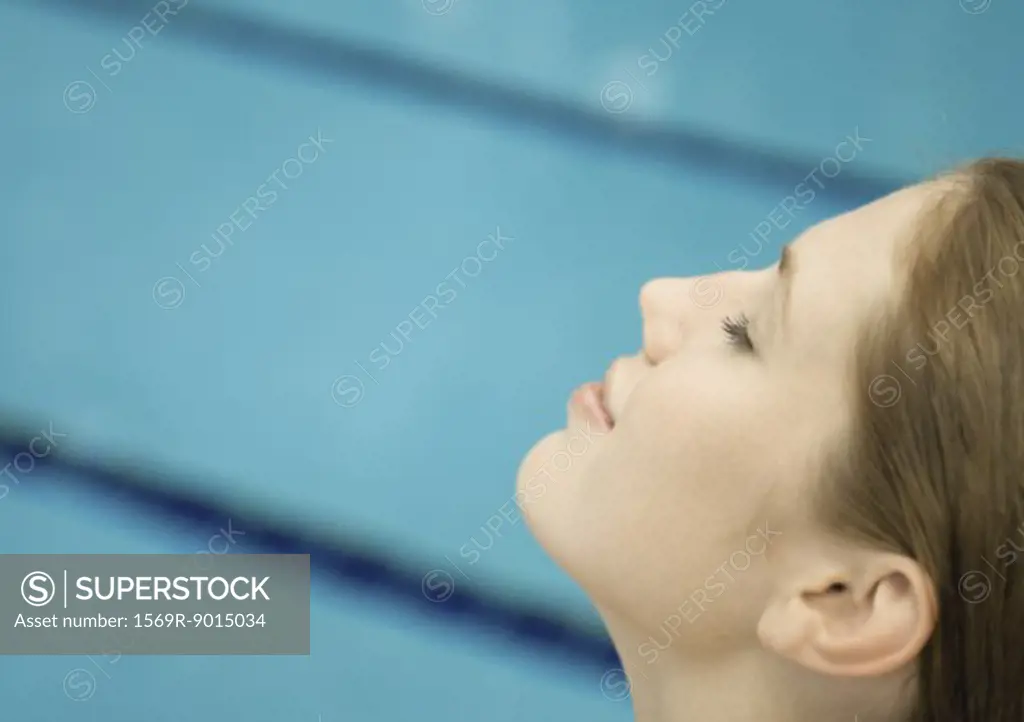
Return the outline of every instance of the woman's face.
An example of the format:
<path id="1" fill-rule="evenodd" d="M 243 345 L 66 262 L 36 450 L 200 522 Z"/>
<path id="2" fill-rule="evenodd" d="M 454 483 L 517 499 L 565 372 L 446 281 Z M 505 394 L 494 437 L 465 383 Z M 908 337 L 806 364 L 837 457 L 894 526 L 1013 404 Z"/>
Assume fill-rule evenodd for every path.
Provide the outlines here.
<path id="1" fill-rule="evenodd" d="M 602 383 L 582 387 L 568 403 L 567 427 L 543 438 L 527 453 L 518 472 L 517 497 L 532 531 L 551 556 L 583 586 L 603 615 L 662 642 L 684 638 L 686 645 L 726 645 L 753 630 L 786 565 L 795 565 L 801 549 L 819 540 L 808 506 L 822 447 L 841 438 L 852 415 L 848 380 L 853 349 L 873 308 L 897 298 L 904 278 L 896 258 L 934 186 L 920 184 L 809 228 L 764 270 L 722 273 L 698 278 L 663 278 L 650 281 L 639 292 L 644 348 L 611 364 Z"/>

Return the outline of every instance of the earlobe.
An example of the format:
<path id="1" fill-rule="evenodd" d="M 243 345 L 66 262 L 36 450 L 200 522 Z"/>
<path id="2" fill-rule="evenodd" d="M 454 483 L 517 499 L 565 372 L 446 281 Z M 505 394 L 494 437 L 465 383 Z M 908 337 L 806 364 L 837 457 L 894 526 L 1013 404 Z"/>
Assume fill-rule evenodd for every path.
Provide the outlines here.
<path id="1" fill-rule="evenodd" d="M 909 557 L 877 552 L 848 570 L 823 569 L 816 575 L 811 574 L 789 592 L 774 598 L 761 617 L 757 630 L 762 643 L 779 654 L 821 673 L 838 676 L 878 676 L 897 670 L 916 658 L 929 639 L 936 623 L 937 613 L 933 583 L 923 568 Z"/>

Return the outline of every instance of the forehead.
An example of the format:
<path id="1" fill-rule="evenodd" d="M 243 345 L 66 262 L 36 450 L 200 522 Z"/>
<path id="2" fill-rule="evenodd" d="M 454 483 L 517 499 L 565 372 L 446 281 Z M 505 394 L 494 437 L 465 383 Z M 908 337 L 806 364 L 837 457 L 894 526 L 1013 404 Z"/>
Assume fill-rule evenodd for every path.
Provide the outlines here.
<path id="1" fill-rule="evenodd" d="M 934 182 L 906 187 L 853 210 L 823 221 L 809 229 L 792 245 L 812 257 L 824 253 L 853 262 L 861 258 L 870 262 L 877 253 L 889 257 L 912 240 L 914 230 L 927 206 L 940 192 L 940 186 Z"/>
<path id="2" fill-rule="evenodd" d="M 814 333 L 819 343 L 826 338 L 834 340 L 833 348 L 845 352 L 855 340 L 854 334 L 873 307 L 891 300 L 900 290 L 905 272 L 900 260 L 911 243 L 917 240 L 915 229 L 927 207 L 939 191 L 935 184 L 920 184 L 900 190 L 854 210 L 824 221 L 807 230 L 792 246 L 795 269 L 790 296 L 790 322 L 797 337 L 801 336 L 801 329 Z"/>

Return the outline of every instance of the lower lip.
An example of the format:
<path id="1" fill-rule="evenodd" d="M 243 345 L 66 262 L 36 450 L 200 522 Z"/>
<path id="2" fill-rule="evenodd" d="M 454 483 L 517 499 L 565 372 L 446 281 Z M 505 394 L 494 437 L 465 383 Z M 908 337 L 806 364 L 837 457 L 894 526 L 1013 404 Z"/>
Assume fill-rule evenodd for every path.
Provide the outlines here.
<path id="1" fill-rule="evenodd" d="M 582 385 L 575 390 L 570 400 L 570 405 L 576 409 L 588 420 L 595 424 L 603 431 L 610 431 L 614 426 L 614 422 L 604 403 L 604 385 L 599 382 L 591 382 Z"/>

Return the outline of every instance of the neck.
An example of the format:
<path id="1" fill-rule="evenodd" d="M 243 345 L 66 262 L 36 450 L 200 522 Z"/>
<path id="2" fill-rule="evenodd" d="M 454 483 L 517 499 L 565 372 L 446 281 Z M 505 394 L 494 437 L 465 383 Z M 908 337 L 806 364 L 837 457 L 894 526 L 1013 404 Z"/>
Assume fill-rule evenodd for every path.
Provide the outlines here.
<path id="1" fill-rule="evenodd" d="M 629 687 L 636 722 L 798 722 L 879 722 L 901 718 L 890 713 L 878 714 L 886 699 L 891 700 L 889 684 L 880 695 L 879 684 L 871 680 L 844 680 L 840 682 L 814 674 L 754 644 L 746 648 L 725 649 L 726 640 L 715 649 L 687 649 L 681 639 L 653 654 L 650 636 L 602 613 L 619 654 Z M 646 650 L 644 656 L 637 652 L 643 642 Z"/>

